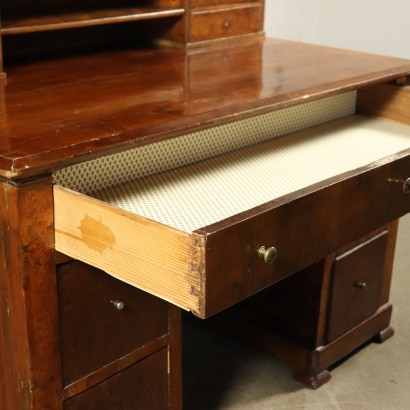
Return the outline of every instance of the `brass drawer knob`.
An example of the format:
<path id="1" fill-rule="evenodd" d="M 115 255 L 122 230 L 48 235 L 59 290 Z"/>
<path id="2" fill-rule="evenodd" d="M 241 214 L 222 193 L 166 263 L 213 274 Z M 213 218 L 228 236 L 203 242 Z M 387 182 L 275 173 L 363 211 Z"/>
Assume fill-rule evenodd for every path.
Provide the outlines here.
<path id="1" fill-rule="evenodd" d="M 124 302 L 116 300 L 110 300 L 110 303 L 112 303 L 114 307 L 118 310 L 123 310 L 125 306 Z"/>
<path id="2" fill-rule="evenodd" d="M 410 178 L 407 178 L 403 184 L 403 193 L 408 194 L 410 193 Z"/>
<path id="3" fill-rule="evenodd" d="M 367 283 L 365 282 L 358 282 L 357 281 L 356 286 L 361 289 L 365 289 L 367 287 Z"/>
<path id="4" fill-rule="evenodd" d="M 258 256 L 264 259 L 264 262 L 268 263 L 266 264 L 271 264 L 276 260 L 277 254 L 277 249 L 274 247 L 270 247 L 266 249 L 265 246 L 261 246 L 258 251 Z"/>

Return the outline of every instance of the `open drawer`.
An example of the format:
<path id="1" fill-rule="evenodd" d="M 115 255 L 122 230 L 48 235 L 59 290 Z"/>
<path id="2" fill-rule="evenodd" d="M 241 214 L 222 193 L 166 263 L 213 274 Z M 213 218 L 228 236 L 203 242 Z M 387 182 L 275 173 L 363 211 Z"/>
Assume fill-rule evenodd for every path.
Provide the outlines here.
<path id="1" fill-rule="evenodd" d="M 191 311 L 202 318 L 208 317 L 299 270 L 367 233 L 400 217 L 410 211 L 410 126 L 359 115 L 349 116 L 174 169 L 99 190 L 87 195 L 56 185 L 54 190 L 56 250 L 97 267 L 124 281 Z"/>

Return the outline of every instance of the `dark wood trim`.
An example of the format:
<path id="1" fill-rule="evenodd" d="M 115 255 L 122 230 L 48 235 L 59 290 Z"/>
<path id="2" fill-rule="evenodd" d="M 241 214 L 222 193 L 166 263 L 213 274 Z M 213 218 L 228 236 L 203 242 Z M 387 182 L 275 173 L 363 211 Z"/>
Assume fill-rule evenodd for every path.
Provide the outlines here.
<path id="1" fill-rule="evenodd" d="M 1 288 L 0 305 L 1 312 L 0 321 L 0 343 L 5 354 L 0 363 L 0 371 L 1 381 L 5 384 L 4 395 L 0 395 L 0 408 L 9 410 L 20 409 L 62 409 L 62 391 L 56 280 L 54 256 L 53 207 L 51 179 L 31 183 L 20 188 L 1 182 L 0 208 L 1 222 L 1 249 L 0 284 Z"/>
<path id="2" fill-rule="evenodd" d="M 376 314 L 361 323 L 337 339 L 327 345 L 319 347 L 312 353 L 310 366 L 312 374 L 318 374 L 359 347 L 360 346 L 371 339 L 384 329 L 388 327 L 390 322 L 392 310 L 392 304 L 386 304 L 379 309 Z"/>
<path id="3" fill-rule="evenodd" d="M 170 304 L 169 307 L 169 326 L 170 338 L 168 350 L 169 360 L 169 375 L 168 373 L 169 381 L 168 387 L 169 395 L 169 410 L 182 410 L 182 364 L 181 360 L 182 356 L 182 345 L 181 322 L 181 309 Z"/>
<path id="4" fill-rule="evenodd" d="M 389 224 L 388 229 L 388 240 L 385 258 L 385 263 L 383 279 L 381 296 L 380 301 L 380 306 L 388 303 L 389 299 L 391 284 L 393 270 L 393 266 L 395 251 L 399 220 L 396 220 Z"/>

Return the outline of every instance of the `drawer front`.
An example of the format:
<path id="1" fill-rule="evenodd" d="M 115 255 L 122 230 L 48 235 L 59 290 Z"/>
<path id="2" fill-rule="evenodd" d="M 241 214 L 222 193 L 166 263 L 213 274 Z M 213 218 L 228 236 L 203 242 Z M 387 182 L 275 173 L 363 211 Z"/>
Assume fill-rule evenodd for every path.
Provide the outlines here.
<path id="1" fill-rule="evenodd" d="M 97 269 L 77 261 L 58 266 L 58 287 L 60 306 L 60 322 L 61 330 L 64 384 L 67 385 L 80 378 L 168 333 L 168 304 L 163 301 L 111 277 L 103 272 Z"/>
<path id="2" fill-rule="evenodd" d="M 167 348 L 164 349 L 137 363 L 126 370 L 116 375 L 109 378 L 103 382 L 68 400 L 64 404 L 64 410 L 107 410 L 120 409 L 124 410 L 145 409 L 165 409 L 170 408 L 168 394 L 168 359 Z"/>
<path id="3" fill-rule="evenodd" d="M 220 224 L 208 227 L 200 233 L 205 237 L 206 285 L 203 308 L 203 316 L 209 316 L 298 271 L 342 247 L 409 212 L 410 208 L 410 194 L 403 193 L 403 182 L 410 174 L 410 157 L 404 156 L 400 158 L 390 158 L 390 164 L 384 161 L 370 169 L 366 168 L 328 181 L 324 184 L 316 185 L 227 220 Z M 261 246 L 277 248 L 277 258 L 272 264 L 268 264 L 257 254 Z"/>
<path id="4" fill-rule="evenodd" d="M 195 42 L 217 39 L 260 32 L 262 28 L 263 7 L 259 3 L 227 9 L 226 8 L 218 9 L 196 11 L 191 14 L 191 25 L 192 29 L 190 41 Z"/>
<path id="5" fill-rule="evenodd" d="M 388 233 L 385 231 L 375 237 L 337 257 L 334 262 L 332 273 L 332 280 L 330 292 L 327 333 L 327 343 L 332 341 L 374 314 L 381 305 L 381 297 L 388 240 Z"/>

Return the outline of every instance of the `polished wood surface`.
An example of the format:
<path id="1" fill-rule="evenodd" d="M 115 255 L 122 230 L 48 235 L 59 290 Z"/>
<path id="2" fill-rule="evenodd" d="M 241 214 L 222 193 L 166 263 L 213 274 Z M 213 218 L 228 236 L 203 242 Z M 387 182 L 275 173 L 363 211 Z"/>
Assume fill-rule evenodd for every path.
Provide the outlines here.
<path id="1" fill-rule="evenodd" d="M 261 33 L 263 17 L 263 2 L 224 0 L 195 0 L 190 4 L 177 0 L 154 0 L 145 6 L 167 8 L 166 13 L 135 10 L 136 5 L 127 0 L 1 0 L 0 63 L 7 75 L 0 73 L 0 174 L 1 180 L 0 211 L 1 220 L 0 317 L 0 409 L 63 409 L 162 408 L 181 409 L 181 368 L 180 309 L 152 297 L 143 307 L 148 310 L 153 302 L 160 311 L 137 311 L 126 323 L 114 320 L 97 302 L 116 288 L 99 279 L 95 289 L 87 274 L 96 269 L 82 265 L 80 281 L 69 267 L 79 263 L 60 258 L 66 265 L 55 270 L 52 179 L 42 175 L 75 163 L 205 128 L 354 89 L 361 89 L 410 75 L 410 62 L 401 60 L 260 37 L 211 43 L 227 37 Z M 410 208 L 409 199 L 397 194 L 399 186 L 379 184 L 379 178 L 399 179 L 408 168 L 408 157 L 398 155 L 378 168 L 343 176 L 345 180 L 298 193 L 194 234 L 208 240 L 206 252 L 211 274 L 206 278 L 209 311 L 202 305 L 199 312 L 207 316 L 290 274 L 392 218 L 398 217 Z M 390 275 L 384 277 L 381 299 L 385 301 L 376 314 L 323 349 L 310 351 L 279 340 L 276 347 L 300 369 L 310 362 L 318 384 L 327 378 L 324 368 L 388 325 L 392 308 L 387 302 Z M 254 252 L 258 235 L 267 231 L 268 223 L 274 226 L 267 239 L 278 239 L 272 232 L 278 232 L 279 244 L 289 254 L 278 263 L 277 276 L 261 264 Z M 310 333 L 317 343 L 324 336 L 327 299 L 333 253 L 322 266 L 327 275 L 317 281 L 315 311 L 321 323 Z M 161 39 L 185 44 L 196 40 L 202 47 L 187 50 L 154 47 L 150 41 Z M 300 226 L 308 237 L 294 253 L 292 246 L 301 239 Z M 202 289 L 189 286 L 190 296 L 203 299 Z M 128 328 L 135 325 L 128 340 L 117 341 L 114 329 L 123 339 Z M 140 293 L 121 283 L 122 295 Z M 138 48 L 135 43 L 142 38 L 151 44 Z M 201 264 L 206 257 L 202 251 L 195 256 Z M 144 318 L 144 334 L 139 334 L 138 326 Z M 155 253 L 156 246 L 148 248 L 148 259 Z M 227 254 L 222 244 L 233 243 Z M 391 268 L 393 250 L 385 266 Z M 323 235 L 319 247 L 313 240 Z M 392 332 L 385 330 L 380 337 L 388 337 Z M 295 224 L 289 229 L 289 216 Z M 204 272 L 196 266 L 198 277 Z M 352 196 L 358 201 L 351 207 Z M 189 278 L 196 285 L 199 278 Z M 82 319 L 91 320 L 89 327 Z M 320 227 L 314 221 L 324 221 Z"/>
<path id="2" fill-rule="evenodd" d="M 248 39 L 188 51 L 173 49 L 145 50 L 120 50 L 45 59 L 19 65 L 7 66 L 8 82 L 1 90 L 0 98 L 5 100 L 5 108 L 0 114 L 0 175 L 9 178 L 23 178 L 49 171 L 89 158 L 175 136 L 182 133 L 287 106 L 410 74 L 410 62 L 394 58 L 389 58 L 271 39 Z"/>

